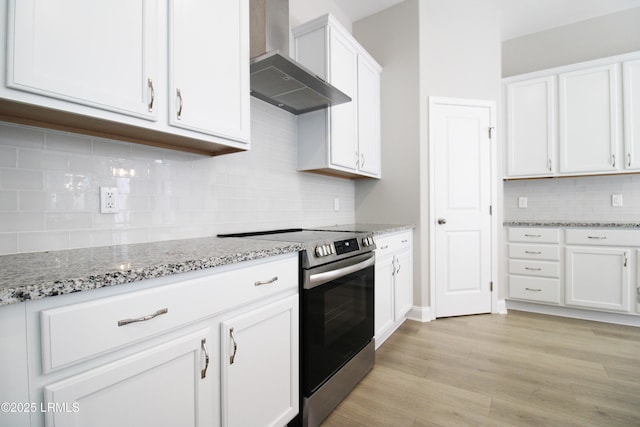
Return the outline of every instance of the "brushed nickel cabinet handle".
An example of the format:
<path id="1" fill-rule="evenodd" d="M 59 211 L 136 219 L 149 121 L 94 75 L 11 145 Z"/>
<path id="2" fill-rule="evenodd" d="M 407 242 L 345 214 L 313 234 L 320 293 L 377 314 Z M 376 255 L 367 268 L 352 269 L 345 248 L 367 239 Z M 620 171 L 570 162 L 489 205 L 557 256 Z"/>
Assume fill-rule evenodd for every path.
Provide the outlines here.
<path id="1" fill-rule="evenodd" d="M 179 103 L 179 108 L 177 112 L 177 119 L 180 120 L 181 120 L 181 116 L 183 108 L 183 99 L 181 94 L 181 90 L 178 88 L 177 90 L 176 88 L 176 93 Z"/>
<path id="2" fill-rule="evenodd" d="M 552 171 L 552 160 L 550 159 L 548 159 L 548 170 L 551 171 Z"/>
<path id="3" fill-rule="evenodd" d="M 623 266 L 626 267 L 628 266 L 628 255 L 626 251 L 624 254 L 624 262 Z"/>
<path id="4" fill-rule="evenodd" d="M 543 236 L 539 234 L 538 234 L 525 234 L 525 237 L 531 237 L 538 238 Z"/>
<path id="5" fill-rule="evenodd" d="M 632 157 L 631 158 L 631 153 L 629 153 L 627 154 L 628 162 L 628 167 L 631 167 Z"/>
<path id="6" fill-rule="evenodd" d="M 536 271 L 540 271 L 543 269 L 541 268 L 535 268 L 529 267 L 525 267 L 524 266 L 525 270 Z"/>
<path id="7" fill-rule="evenodd" d="M 542 290 L 543 289 L 535 288 L 527 288 L 529 287 L 525 288 L 525 290 L 533 292 L 541 292 Z"/>
<path id="8" fill-rule="evenodd" d="M 278 280 L 278 276 L 274 276 L 274 277 L 268 280 L 262 281 L 256 281 L 254 284 L 254 286 L 260 286 L 270 284 L 275 282 Z"/>
<path id="9" fill-rule="evenodd" d="M 155 92 L 153 82 L 151 78 L 148 78 L 148 87 L 150 91 L 150 99 L 148 105 L 148 111 L 151 112 L 153 111 L 154 102 L 155 98 Z"/>
<path id="10" fill-rule="evenodd" d="M 605 240 L 606 238 L 606 236 L 588 236 L 587 235 L 588 239 L 599 240 Z"/>
<path id="11" fill-rule="evenodd" d="M 539 255 L 543 253 L 539 251 L 538 251 L 526 251 L 524 252 L 528 254 Z"/>
<path id="12" fill-rule="evenodd" d="M 234 362 L 237 352 L 237 345 L 234 334 L 234 328 L 231 328 L 229 332 L 230 332 L 230 337 L 233 343 L 233 353 L 230 357 L 230 364 L 234 364 Z"/>
<path id="13" fill-rule="evenodd" d="M 205 358 L 205 366 L 203 370 L 202 368 L 201 375 L 201 379 L 204 379 L 206 376 L 210 360 L 210 359 L 206 344 L 206 340 L 204 337 L 201 341 L 201 345 L 203 352 L 204 350 Z"/>
<path id="14" fill-rule="evenodd" d="M 136 318 L 130 318 L 121 320 L 117 322 L 118 326 L 124 326 L 132 323 L 141 322 L 147 321 L 164 314 L 168 313 L 168 308 L 162 308 L 164 309 L 157 310 L 155 313 Z"/>
<path id="15" fill-rule="evenodd" d="M 612 167 L 614 167 L 615 169 L 616 165 L 616 157 L 614 153 L 612 156 Z"/>

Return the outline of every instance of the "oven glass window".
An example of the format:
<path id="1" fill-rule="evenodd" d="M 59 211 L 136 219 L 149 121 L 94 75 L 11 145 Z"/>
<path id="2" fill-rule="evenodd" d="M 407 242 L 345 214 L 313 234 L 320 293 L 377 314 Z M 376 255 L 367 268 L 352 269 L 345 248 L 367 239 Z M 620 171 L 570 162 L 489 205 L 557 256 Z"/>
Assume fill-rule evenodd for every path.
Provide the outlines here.
<path id="1" fill-rule="evenodd" d="M 335 372 L 348 361 L 372 339 L 374 327 L 373 299 L 374 293 L 374 267 L 370 266 L 364 269 L 303 292 L 302 296 L 303 304 L 303 377 L 304 391 L 307 396 L 311 394 Z"/>

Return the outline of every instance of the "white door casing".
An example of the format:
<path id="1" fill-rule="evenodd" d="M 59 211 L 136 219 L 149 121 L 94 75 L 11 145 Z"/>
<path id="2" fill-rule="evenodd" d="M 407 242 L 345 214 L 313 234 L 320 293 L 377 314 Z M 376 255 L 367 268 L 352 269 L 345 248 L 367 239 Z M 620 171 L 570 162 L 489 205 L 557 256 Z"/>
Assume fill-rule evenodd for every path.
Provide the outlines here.
<path id="1" fill-rule="evenodd" d="M 435 317 L 442 317 L 492 312 L 492 254 L 494 247 L 492 233 L 492 220 L 490 212 L 492 201 L 492 143 L 489 135 L 495 127 L 495 103 L 491 101 L 481 101 L 435 98 L 429 98 L 430 169 L 431 303 Z"/>

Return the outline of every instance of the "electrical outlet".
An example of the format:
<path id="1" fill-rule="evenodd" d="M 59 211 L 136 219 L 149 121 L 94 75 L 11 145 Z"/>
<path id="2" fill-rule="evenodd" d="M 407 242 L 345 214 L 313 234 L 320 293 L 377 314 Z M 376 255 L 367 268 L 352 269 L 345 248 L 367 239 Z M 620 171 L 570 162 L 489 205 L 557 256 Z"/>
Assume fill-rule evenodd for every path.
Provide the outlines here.
<path id="1" fill-rule="evenodd" d="M 100 187 L 100 213 L 116 213 L 119 211 L 118 206 L 118 189 L 114 187 Z"/>
<path id="2" fill-rule="evenodd" d="M 518 207 L 521 208 L 527 208 L 528 206 L 528 198 L 525 196 L 520 196 L 518 199 Z"/>
<path id="3" fill-rule="evenodd" d="M 611 197 L 611 201 L 612 207 L 622 207 L 623 205 L 623 199 L 622 194 L 612 194 Z"/>

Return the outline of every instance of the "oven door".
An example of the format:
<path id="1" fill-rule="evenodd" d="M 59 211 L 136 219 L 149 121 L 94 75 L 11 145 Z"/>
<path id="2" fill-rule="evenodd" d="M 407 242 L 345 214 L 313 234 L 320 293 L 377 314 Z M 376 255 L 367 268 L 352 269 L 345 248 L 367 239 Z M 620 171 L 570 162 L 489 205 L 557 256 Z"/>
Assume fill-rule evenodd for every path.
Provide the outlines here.
<path id="1" fill-rule="evenodd" d="M 320 386 L 372 340 L 374 331 L 374 269 L 375 253 L 371 252 L 304 271 L 302 297 L 302 382 L 304 395 L 308 397 Z"/>

